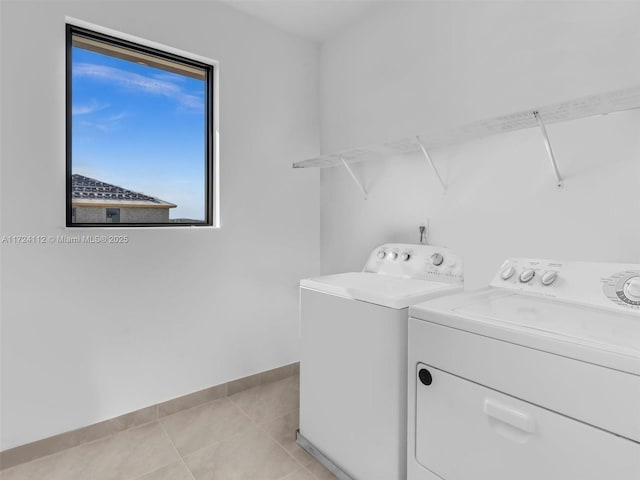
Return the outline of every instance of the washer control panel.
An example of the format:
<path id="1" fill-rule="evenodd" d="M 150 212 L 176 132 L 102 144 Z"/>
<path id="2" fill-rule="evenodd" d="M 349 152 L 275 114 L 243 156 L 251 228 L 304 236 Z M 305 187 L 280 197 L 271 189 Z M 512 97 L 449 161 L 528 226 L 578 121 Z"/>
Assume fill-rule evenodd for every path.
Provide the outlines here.
<path id="1" fill-rule="evenodd" d="M 604 294 L 613 302 L 625 304 L 640 309 L 640 267 L 637 271 L 633 270 L 623 271 L 617 273 L 602 280 Z"/>
<path id="2" fill-rule="evenodd" d="M 574 262 L 521 258 L 513 258 L 505 261 L 489 285 L 493 287 L 514 290 L 544 296 L 557 298 L 566 301 L 628 312 L 633 311 L 640 313 L 640 264 Z"/>
<path id="3" fill-rule="evenodd" d="M 374 249 L 366 263 L 363 271 L 419 279 L 452 283 L 463 283 L 463 263 L 461 258 L 448 248 L 429 245 L 413 244 L 385 244 Z"/>

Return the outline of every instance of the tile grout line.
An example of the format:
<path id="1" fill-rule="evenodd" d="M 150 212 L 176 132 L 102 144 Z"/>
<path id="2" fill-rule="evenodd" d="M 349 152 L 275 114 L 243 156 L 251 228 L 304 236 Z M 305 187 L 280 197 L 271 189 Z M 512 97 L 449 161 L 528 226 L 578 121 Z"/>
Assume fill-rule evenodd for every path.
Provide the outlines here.
<path id="1" fill-rule="evenodd" d="M 177 411 L 170 414 L 165 415 L 161 416 L 158 413 L 157 421 L 161 421 L 163 419 L 178 415 L 184 412 L 200 407 L 207 405 L 225 398 L 232 402 L 236 406 L 251 420 L 253 420 L 236 402 L 231 399 L 231 397 L 238 394 L 257 387 L 284 380 L 297 374 L 293 374 L 278 380 L 275 380 L 253 386 L 243 390 L 236 392 L 231 395 L 226 394 L 217 398 L 186 408 Z"/>
<path id="2" fill-rule="evenodd" d="M 180 458 L 187 469 L 191 477 L 195 480 L 195 477 L 186 463 L 183 457 L 193 455 L 203 450 L 226 441 L 243 434 L 248 430 L 246 429 L 242 429 L 222 439 L 203 445 L 188 453 L 182 454 L 177 448 L 173 440 L 161 421 L 159 419 L 159 422 L 165 433 L 169 438 L 174 448 L 177 452 Z M 187 410 L 212 403 L 224 399 L 228 400 L 232 405 L 233 407 L 237 408 L 238 412 L 253 424 L 253 420 L 240 408 L 226 396 L 183 410 L 161 418 L 166 418 L 175 415 Z"/>
<path id="3" fill-rule="evenodd" d="M 29 464 L 34 463 L 57 456 L 61 456 L 63 454 L 82 447 L 91 446 L 107 440 L 121 434 L 156 423 L 161 423 L 157 420 L 153 420 L 139 425 L 134 426 L 124 430 L 112 433 L 100 438 L 84 443 L 77 445 L 43 457 L 40 457 L 31 461 L 16 465 L 7 469 L 0 470 L 0 478 L 8 472 L 12 470 Z M 132 478 L 128 478 L 127 480 L 138 480 L 149 474 L 166 467 L 172 463 L 168 463 L 157 467 L 156 467 Z M 160 426 L 164 433 L 164 430 L 160 424 Z"/>
<path id="4" fill-rule="evenodd" d="M 166 430 L 162 422 L 158 421 L 159 425 L 171 444 L 174 450 L 178 456 L 180 460 L 180 461 L 185 468 L 189 474 L 192 480 L 196 480 L 194 475 L 186 463 L 183 456 L 179 451 L 176 446 L 173 440 L 169 434 Z"/>
<path id="5" fill-rule="evenodd" d="M 150 474 L 160 470 L 167 467 L 171 465 L 176 462 L 172 462 L 161 466 L 153 468 L 153 469 L 147 471 L 142 474 L 135 477 L 136 478 L 126 479 L 127 480 L 139 480 Z M 154 423 L 158 424 L 165 434 L 164 429 L 158 420 L 155 420 Z M 153 422 L 148 422 L 148 423 L 152 423 Z M 171 439 L 168 440 L 171 441 Z"/>
<path id="6" fill-rule="evenodd" d="M 112 432 L 106 435 L 87 442 L 80 443 L 76 445 L 68 447 L 53 453 L 35 458 L 26 462 L 20 463 L 5 469 L 0 469 L 0 475 L 3 475 L 10 471 L 19 467 L 52 458 L 83 447 L 91 446 L 100 442 L 103 442 L 117 435 L 150 425 L 158 421 L 155 419 L 153 420 L 118 431 Z"/>
<path id="7" fill-rule="evenodd" d="M 268 436 L 289 455 L 296 463 L 302 467 L 300 470 L 303 470 L 309 473 L 314 479 L 318 479 L 307 467 L 312 463 L 304 464 L 285 449 L 283 445 L 274 437 L 267 431 L 258 424 L 258 428 L 264 432 Z M 278 480 L 284 480 L 288 475 L 295 472 L 290 472 L 286 474 Z M 275 417 L 271 420 L 275 420 L 283 417 L 287 415 L 292 412 L 290 412 L 279 417 Z"/>
<path id="8" fill-rule="evenodd" d="M 186 408 L 180 410 L 169 414 L 158 417 L 157 421 L 161 422 L 164 419 L 179 415 L 184 412 L 187 412 L 194 409 L 208 405 L 221 400 L 221 399 L 228 398 L 227 396 L 221 396 L 221 397 L 214 399 Z"/>
<path id="9" fill-rule="evenodd" d="M 296 463 L 304 468 L 307 468 L 303 465 L 292 455 L 268 432 L 239 405 L 229 397 L 230 401 L 237 407 L 239 411 L 247 417 L 255 426 L 258 430 L 264 434 L 278 446 L 285 454 L 296 462 Z M 281 480 L 295 471 L 286 473 L 285 475 L 277 480 Z M 273 417 L 269 420 L 274 420 L 282 417 L 288 414 L 288 413 L 281 416 Z M 315 478 L 313 474 L 311 475 Z"/>
<path id="10" fill-rule="evenodd" d="M 312 478 L 317 479 L 319 478 L 305 465 L 296 458 L 290 453 L 268 432 L 255 420 L 239 405 L 229 397 L 228 397 L 231 402 L 251 421 L 252 421 L 257 428 L 264 433 L 279 447 L 291 458 L 307 472 L 311 475 Z M 274 420 L 283 417 L 287 415 L 292 412 L 288 412 L 288 413 L 278 416 L 270 418 L 269 420 Z M 295 471 L 293 472 L 289 472 L 279 479 L 277 480 L 282 480 Z"/>

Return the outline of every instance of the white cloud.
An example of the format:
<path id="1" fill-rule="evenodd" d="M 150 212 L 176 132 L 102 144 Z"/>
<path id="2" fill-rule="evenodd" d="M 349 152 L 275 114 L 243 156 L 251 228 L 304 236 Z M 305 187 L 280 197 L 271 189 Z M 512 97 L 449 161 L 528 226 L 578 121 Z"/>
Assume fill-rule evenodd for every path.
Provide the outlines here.
<path id="1" fill-rule="evenodd" d="M 184 76 L 180 75 L 170 72 L 163 72 L 165 73 L 154 74 L 153 77 L 154 78 L 158 80 L 174 82 L 182 83 L 186 80 Z"/>
<path id="2" fill-rule="evenodd" d="M 121 112 L 121 113 L 113 115 L 107 118 L 107 121 L 112 122 L 118 122 L 118 121 L 123 119 L 129 117 L 129 114 L 125 113 L 126 112 Z"/>
<path id="3" fill-rule="evenodd" d="M 127 118 L 131 115 L 125 112 L 120 113 L 107 116 L 101 115 L 84 117 L 78 120 L 78 125 L 88 128 L 96 129 L 104 132 L 108 132 L 118 127 L 123 119 Z"/>
<path id="4" fill-rule="evenodd" d="M 81 63 L 73 66 L 73 74 L 79 76 L 89 77 L 114 83 L 122 87 L 136 89 L 151 94 L 164 96 L 175 100 L 179 102 L 181 106 L 191 109 L 201 109 L 203 106 L 203 99 L 195 95 L 190 94 L 184 91 L 180 85 L 168 80 L 168 76 L 156 76 L 156 78 L 149 77 L 117 68 L 107 66 L 88 63 Z"/>
<path id="5" fill-rule="evenodd" d="M 107 132 L 110 130 L 110 126 L 106 124 L 87 121 L 82 120 L 80 123 L 83 127 L 94 128 L 103 132 Z"/>
<path id="6" fill-rule="evenodd" d="M 74 104 L 72 107 L 72 115 L 83 115 L 92 113 L 109 107 L 109 104 L 102 104 L 94 101 L 89 104 L 81 105 Z"/>

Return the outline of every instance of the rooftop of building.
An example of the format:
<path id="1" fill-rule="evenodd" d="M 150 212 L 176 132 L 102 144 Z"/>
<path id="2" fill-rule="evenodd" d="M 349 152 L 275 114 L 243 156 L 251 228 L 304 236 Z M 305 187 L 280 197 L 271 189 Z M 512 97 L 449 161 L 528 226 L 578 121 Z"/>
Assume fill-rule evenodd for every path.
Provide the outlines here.
<path id="1" fill-rule="evenodd" d="M 77 174 L 72 174 L 71 192 L 72 204 L 78 206 L 88 206 L 115 205 L 135 207 L 147 207 L 174 208 L 176 205 L 146 194 L 130 190 L 92 178 Z"/>

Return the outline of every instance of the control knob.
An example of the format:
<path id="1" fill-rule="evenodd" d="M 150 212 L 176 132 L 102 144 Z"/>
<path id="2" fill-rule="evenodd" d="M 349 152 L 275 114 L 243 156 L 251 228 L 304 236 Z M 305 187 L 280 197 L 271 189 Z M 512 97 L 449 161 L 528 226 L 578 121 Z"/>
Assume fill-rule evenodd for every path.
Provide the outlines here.
<path id="1" fill-rule="evenodd" d="M 410 253 L 406 252 L 404 252 L 401 256 L 402 260 L 407 261 L 411 258 L 411 257 Z"/>
<path id="2" fill-rule="evenodd" d="M 545 286 L 549 286 L 551 285 L 557 280 L 558 276 L 558 272 L 556 271 L 545 271 L 541 278 L 541 284 Z"/>
<path id="3" fill-rule="evenodd" d="M 640 276 L 636 276 L 628 279 L 625 283 L 623 287 L 623 292 L 626 297 L 630 300 L 635 301 L 640 301 Z"/>
<path id="4" fill-rule="evenodd" d="M 507 280 L 513 276 L 515 272 L 515 268 L 511 265 L 510 265 L 504 269 L 501 273 L 501 277 L 503 280 Z"/>
<path id="5" fill-rule="evenodd" d="M 444 261 L 444 257 L 439 253 L 434 253 L 431 257 L 431 261 L 434 266 L 441 266 Z"/>
<path id="6" fill-rule="evenodd" d="M 392 260 L 396 260 L 398 256 L 398 253 L 396 252 L 390 252 L 389 254 L 389 258 Z"/>
<path id="7" fill-rule="evenodd" d="M 382 250 L 378 252 L 377 257 L 380 259 L 384 259 L 386 255 L 386 252 Z"/>
<path id="8" fill-rule="evenodd" d="M 526 283 L 530 281 L 534 278 L 535 274 L 535 270 L 533 269 L 528 269 L 524 271 L 523 271 L 520 276 L 519 278 L 521 283 Z"/>

